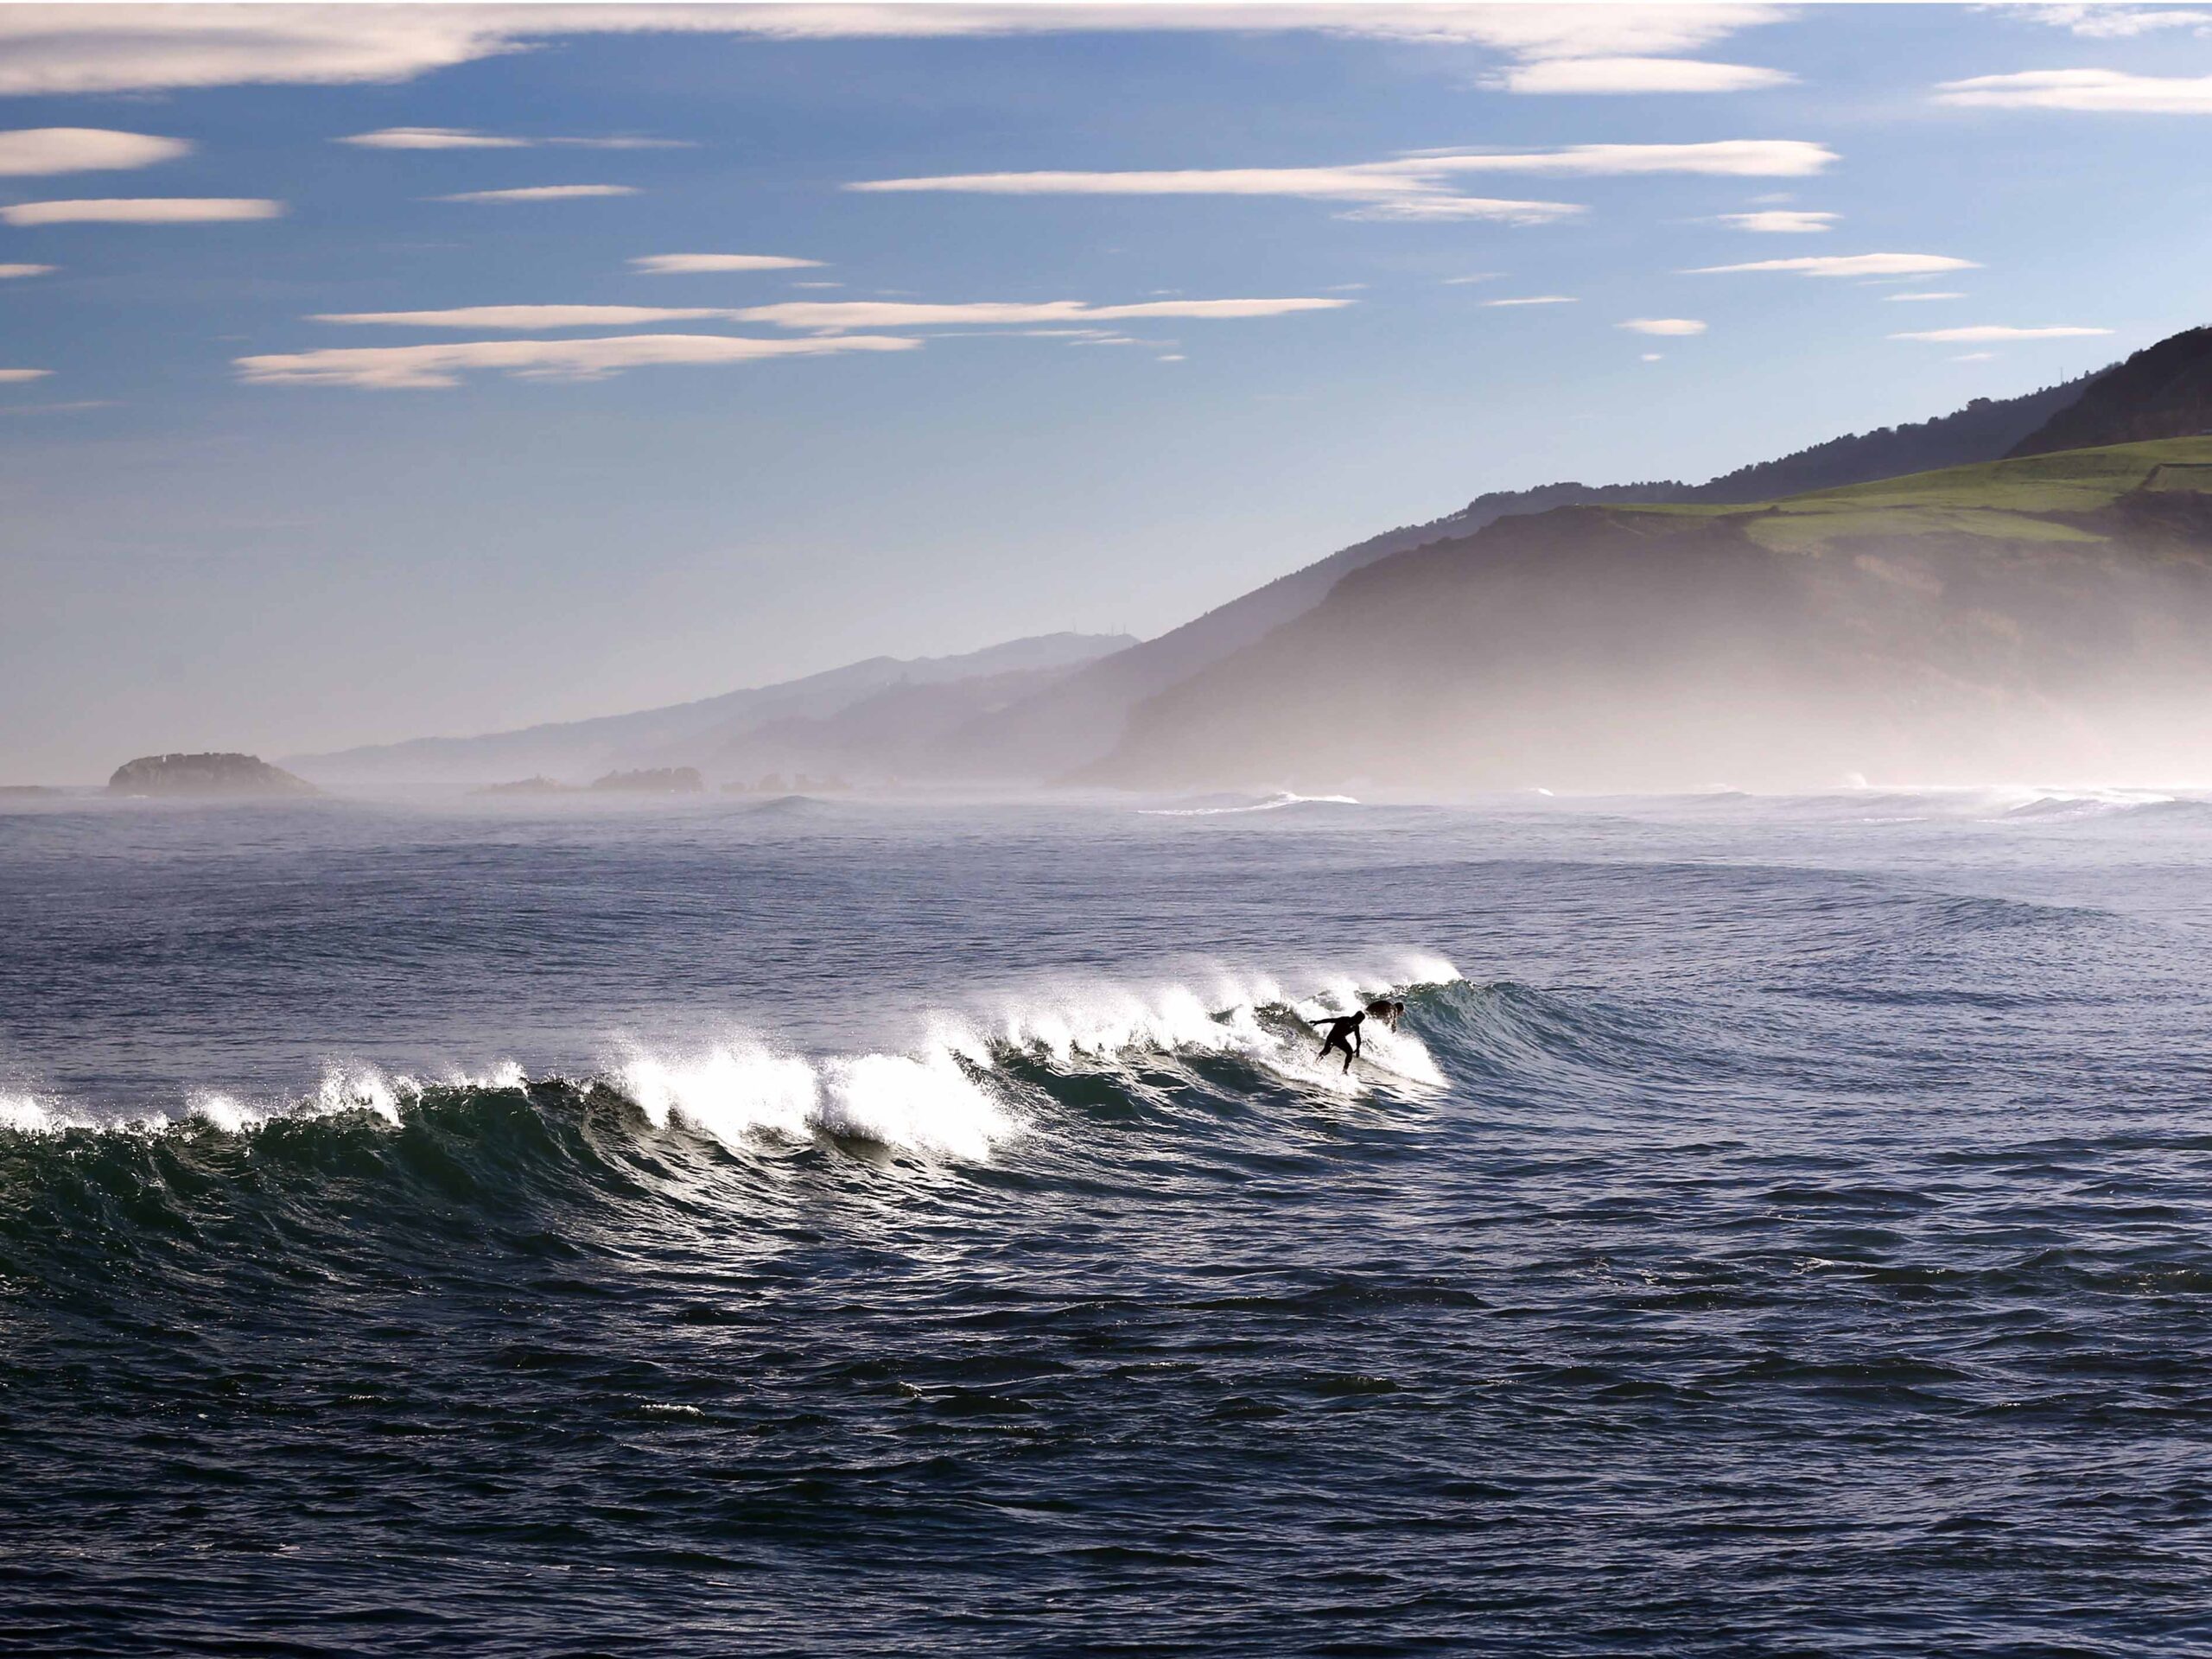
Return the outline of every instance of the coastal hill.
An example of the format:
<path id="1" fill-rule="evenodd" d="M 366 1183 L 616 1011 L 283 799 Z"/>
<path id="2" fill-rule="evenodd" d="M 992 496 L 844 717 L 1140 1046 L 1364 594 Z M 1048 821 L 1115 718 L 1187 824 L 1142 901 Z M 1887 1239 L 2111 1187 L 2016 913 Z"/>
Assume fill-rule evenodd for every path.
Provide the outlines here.
<path id="1" fill-rule="evenodd" d="M 1074 771 L 1107 753 L 1120 741 L 1135 707 L 1313 609 L 1341 580 L 1377 562 L 1426 544 L 1465 537 L 1503 518 L 1573 506 L 1630 504 L 1743 503 L 1999 458 L 2082 395 L 2095 374 L 2013 397 L 1975 400 L 1949 415 L 1837 438 L 1695 485 L 1668 480 L 1596 486 L 1569 481 L 1484 494 L 1446 518 L 1387 531 L 1279 578 L 1161 636 L 1102 658 L 1035 695 L 982 716 L 945 739 L 938 753 L 944 767 L 964 775 L 1044 779 Z"/>
<path id="2" fill-rule="evenodd" d="M 704 765 L 740 747 L 750 733 L 783 722 L 824 721 L 882 695 L 1011 675 L 1025 677 L 1020 690 L 1033 692 L 1094 659 L 1134 643 L 1128 636 L 1065 632 L 1018 639 L 965 655 L 912 660 L 879 657 L 795 680 L 741 690 L 696 702 L 631 713 L 468 737 L 436 737 L 289 759 L 288 764 L 327 786 L 368 787 L 430 784 L 482 784 L 520 777 L 587 778 L 613 771 Z"/>
<path id="3" fill-rule="evenodd" d="M 1578 507 L 1516 518 L 1382 560 L 1342 582 L 1313 611 L 1141 706 L 1118 749 L 1078 780 L 1128 786 L 1401 787 L 1434 792 L 1541 787 L 1600 791 L 1834 786 L 1853 775 L 1903 780 L 2094 777 L 2156 781 L 2212 771 L 2212 438 L 2184 438 L 1986 463 L 1755 504 Z"/>
<path id="4" fill-rule="evenodd" d="M 306 780 L 249 754 L 232 753 L 168 753 L 137 758 L 124 764 L 112 774 L 107 785 L 108 793 L 124 796 L 262 798 L 312 797 L 321 792 Z"/>
<path id="5" fill-rule="evenodd" d="M 2009 453 L 2022 455 L 2212 433 L 2212 327 L 2201 327 L 2174 335 L 2138 353 L 2104 373 L 2078 398 L 2059 410 Z"/>

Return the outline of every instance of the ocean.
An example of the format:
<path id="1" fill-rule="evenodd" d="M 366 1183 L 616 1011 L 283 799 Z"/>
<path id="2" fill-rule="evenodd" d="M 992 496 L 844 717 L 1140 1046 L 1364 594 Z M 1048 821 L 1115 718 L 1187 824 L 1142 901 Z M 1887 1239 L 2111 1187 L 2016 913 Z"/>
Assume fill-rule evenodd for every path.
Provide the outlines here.
<path id="1" fill-rule="evenodd" d="M 1227 797 L 1154 804 L 579 800 L 219 806 L 33 798 L 0 810 L 0 1645 L 32 1655 L 2129 1655 L 2212 1650 L 2212 805 L 2189 797 L 2017 789 L 1401 805 Z M 1316 1061 L 1312 1018 L 1388 992 L 1408 1006 L 1349 1073 Z"/>

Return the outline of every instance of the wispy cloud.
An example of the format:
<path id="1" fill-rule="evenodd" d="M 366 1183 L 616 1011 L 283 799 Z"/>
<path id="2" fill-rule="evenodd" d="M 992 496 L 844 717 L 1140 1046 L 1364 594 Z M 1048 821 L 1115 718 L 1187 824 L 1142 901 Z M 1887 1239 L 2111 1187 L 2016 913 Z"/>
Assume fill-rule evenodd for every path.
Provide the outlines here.
<path id="1" fill-rule="evenodd" d="M 1488 282 L 1500 279 L 1503 273 L 1493 272 L 1478 272 L 1440 278 L 1442 285 L 1468 285 Z"/>
<path id="2" fill-rule="evenodd" d="M 1663 57 L 1554 58 L 1517 67 L 1503 73 L 1494 84 L 1506 92 L 1524 94 L 1725 93 L 1793 85 L 1798 78 L 1786 72 L 1745 65 Z"/>
<path id="3" fill-rule="evenodd" d="M 33 176 L 84 171 L 132 169 L 175 159 L 189 153 L 193 147 L 184 140 L 95 128 L 52 127 L 0 131 L 0 176 Z"/>
<path id="4" fill-rule="evenodd" d="M 1125 305 L 1095 305 L 1083 302 L 926 303 L 896 301 L 791 301 L 745 308 L 655 308 L 615 305 L 507 305 L 416 311 L 317 315 L 310 320 L 324 323 L 434 328 L 522 329 L 634 326 L 670 321 L 724 321 L 829 333 L 855 329 L 1039 324 L 1077 324 L 1144 320 L 1247 320 L 1343 308 L 1355 302 L 1336 296 L 1286 298 L 1154 301 Z"/>
<path id="5" fill-rule="evenodd" d="M 440 196 L 432 200 L 451 202 L 523 202 L 588 198 L 628 196 L 639 194 L 635 187 L 602 184 L 576 184 L 530 187 L 459 193 Z"/>
<path id="6" fill-rule="evenodd" d="M 1223 5 L 623 5 L 590 4 L 484 6 L 204 6 L 0 7 L 0 94 L 130 92 L 238 85 L 391 83 L 569 35 L 693 33 L 785 39 L 1039 35 L 1081 32 L 1306 32 L 1411 42 L 1485 46 L 1518 60 L 1663 57 L 1696 51 L 1787 14 L 1774 5 L 1674 3 L 1583 6 L 1286 4 Z"/>
<path id="7" fill-rule="evenodd" d="M 2064 28 L 2076 35 L 2091 38 L 2132 38 L 2148 33 L 2179 29 L 2202 35 L 2212 35 L 2212 11 L 2164 5 L 2096 4 L 2052 4 L 2023 8 L 2040 21 Z"/>
<path id="8" fill-rule="evenodd" d="M 1974 343 L 2104 336 L 2115 332 L 2107 327 L 2065 326 L 2024 327 L 1996 325 L 1981 325 L 1950 328 L 1891 334 L 1890 339 L 1942 343 Z"/>
<path id="9" fill-rule="evenodd" d="M 1955 362 L 1974 362 L 1991 360 L 1997 358 L 2000 354 L 1992 352 L 1977 352 L 1955 354 L 1948 359 Z"/>
<path id="10" fill-rule="evenodd" d="M 391 128 L 338 137 L 334 142 L 359 147 L 397 150 L 506 149 L 543 147 L 565 147 L 613 150 L 695 148 L 690 141 L 630 137 L 591 137 L 497 135 L 468 129 L 417 126 Z"/>
<path id="11" fill-rule="evenodd" d="M 1662 319 L 1630 319 L 1615 325 L 1621 329 L 1646 335 L 1664 336 L 1692 336 L 1706 333 L 1708 326 L 1704 321 L 1675 318 Z"/>
<path id="12" fill-rule="evenodd" d="M 283 202 L 259 199 L 156 198 L 149 199 L 105 199 L 37 201 L 0 207 L 0 219 L 16 227 L 71 223 L 171 224 L 255 220 L 278 218 L 285 210 Z"/>
<path id="13" fill-rule="evenodd" d="M 2087 68 L 2030 71 L 1978 77 L 1939 84 L 1936 101 L 1957 106 L 2145 114 L 2212 114 L 2212 75 L 2192 77 L 2143 76 L 2116 70 Z"/>
<path id="14" fill-rule="evenodd" d="M 0 264 L 0 280 L 22 279 L 51 273 L 58 268 L 48 264 L 21 263 Z"/>
<path id="15" fill-rule="evenodd" d="M 1508 308 L 1530 306 L 1544 306 L 1580 302 L 1575 296 L 1548 295 L 1521 297 L 1508 297 L 1486 300 L 1480 302 L 1484 308 Z"/>
<path id="16" fill-rule="evenodd" d="M 645 256 L 632 258 L 628 263 L 634 270 L 649 274 L 685 274 L 820 268 L 823 261 L 772 255 L 684 253 Z"/>
<path id="17" fill-rule="evenodd" d="M 849 352 L 898 352 L 917 348 L 923 342 L 912 337 L 851 335 L 792 340 L 677 334 L 642 334 L 576 340 L 507 340 L 387 347 L 334 348 L 293 353 L 245 356 L 234 360 L 240 378 L 251 384 L 325 385 L 378 389 L 422 389 L 455 386 L 467 372 L 481 370 L 531 379 L 596 380 L 644 365 L 715 365 Z"/>
<path id="18" fill-rule="evenodd" d="M 851 181 L 846 189 L 870 193 L 944 193 L 1008 195 L 1253 196 L 1291 197 L 1345 205 L 1352 218 L 1410 220 L 1488 219 L 1523 225 L 1553 221 L 1585 212 L 1580 205 L 1551 200 L 1492 198 L 1458 194 L 1457 179 L 1470 174 L 1506 174 L 1586 177 L 1681 174 L 1731 176 L 1799 176 L 1820 171 L 1836 160 L 1835 153 L 1817 143 L 1791 140 L 1735 140 L 1680 144 L 1588 144 L 1534 151 L 1430 151 L 1381 161 L 1328 166 L 1109 171 L 1044 171 L 930 175 Z"/>
<path id="19" fill-rule="evenodd" d="M 0 384 L 14 384 L 29 382 L 49 377 L 54 371 L 42 368 L 17 367 L 14 368 L 0 368 Z"/>
<path id="20" fill-rule="evenodd" d="M 1904 253 L 1873 253 L 1852 256 L 1811 256 L 1694 268 L 1683 274 L 1724 274 L 1746 272 L 1783 272 L 1817 277 L 1841 277 L 1923 275 L 1979 268 L 1975 262 L 1944 256 Z"/>
<path id="21" fill-rule="evenodd" d="M 1884 296 L 1886 302 L 1903 302 L 1961 300 L 1968 296 L 1965 293 L 1955 291 L 1913 291 L 1891 294 Z"/>
<path id="22" fill-rule="evenodd" d="M 1716 222 L 1740 230 L 1757 233 L 1797 234 L 1824 232 L 1831 230 L 1840 216 L 1834 212 L 1787 209 L 1766 209 L 1751 212 L 1716 215 Z"/>

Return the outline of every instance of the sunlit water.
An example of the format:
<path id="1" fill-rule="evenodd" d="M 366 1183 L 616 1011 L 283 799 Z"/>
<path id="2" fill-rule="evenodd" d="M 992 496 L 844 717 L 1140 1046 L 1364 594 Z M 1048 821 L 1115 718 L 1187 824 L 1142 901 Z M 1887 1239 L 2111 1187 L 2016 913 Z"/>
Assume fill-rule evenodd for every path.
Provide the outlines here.
<path id="1" fill-rule="evenodd" d="M 2141 1654 L 2212 1647 L 2212 809 L 2184 800 L 2026 791 L 1398 808 L 1298 799 L 970 808 L 837 803 L 166 809 L 42 802 L 0 817 L 0 1641 L 34 1653 Z M 1351 1075 L 1316 1064 L 1307 1018 L 1395 988 L 1410 1012 Z"/>

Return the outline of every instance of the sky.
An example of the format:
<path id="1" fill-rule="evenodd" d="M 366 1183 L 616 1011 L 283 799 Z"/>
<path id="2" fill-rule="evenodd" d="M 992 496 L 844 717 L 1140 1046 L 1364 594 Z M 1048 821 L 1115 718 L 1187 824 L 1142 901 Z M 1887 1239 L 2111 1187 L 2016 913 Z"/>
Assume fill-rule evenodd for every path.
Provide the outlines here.
<path id="1" fill-rule="evenodd" d="M 1342 546 L 1506 487 L 1709 476 L 1833 436 L 2050 385 L 2212 317 L 2212 10 L 2153 6 L 0 7 L 0 783 L 97 781 L 134 754 L 214 748 L 282 754 L 619 712 L 779 680 L 878 653 L 932 657 L 1063 628 L 1154 634 Z"/>

